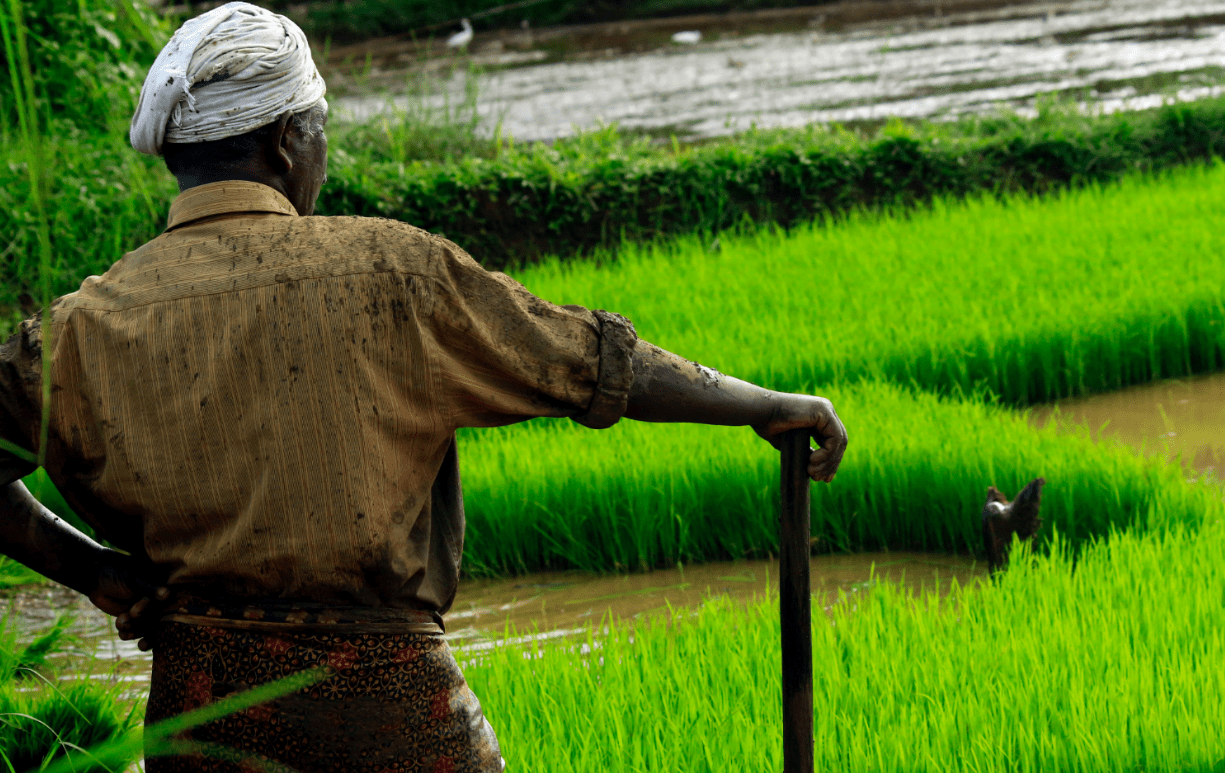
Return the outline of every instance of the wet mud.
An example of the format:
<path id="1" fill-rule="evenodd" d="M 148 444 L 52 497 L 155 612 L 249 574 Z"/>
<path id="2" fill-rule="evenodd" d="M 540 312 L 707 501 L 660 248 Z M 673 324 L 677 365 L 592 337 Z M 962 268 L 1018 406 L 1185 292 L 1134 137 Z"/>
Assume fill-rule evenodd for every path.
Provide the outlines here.
<path id="1" fill-rule="evenodd" d="M 1225 0 L 1075 0 L 958 11 L 955 3 L 912 5 L 909 15 L 835 22 L 836 16 L 817 8 L 774 19 L 769 33 L 694 21 L 704 40 L 694 46 L 666 42 L 638 53 L 627 43 L 558 57 L 542 42 L 518 50 L 496 40 L 474 50 L 476 60 L 493 66 L 513 52 L 505 64 L 524 64 L 479 75 L 477 108 L 490 135 L 500 123 L 502 133 L 523 140 L 547 140 L 613 122 L 628 130 L 693 138 L 714 137 L 748 129 L 799 126 L 821 122 L 876 123 L 888 117 L 947 119 L 1006 108 L 1035 115 L 1042 95 L 1059 94 L 1104 111 L 1148 108 L 1170 100 L 1188 100 L 1221 94 L 1225 83 Z M 392 104 L 386 95 L 349 95 L 335 101 L 339 118 L 366 122 Z M 463 103 L 466 71 L 441 83 L 437 105 Z M 384 85 L 405 79 L 394 67 L 382 73 Z"/>

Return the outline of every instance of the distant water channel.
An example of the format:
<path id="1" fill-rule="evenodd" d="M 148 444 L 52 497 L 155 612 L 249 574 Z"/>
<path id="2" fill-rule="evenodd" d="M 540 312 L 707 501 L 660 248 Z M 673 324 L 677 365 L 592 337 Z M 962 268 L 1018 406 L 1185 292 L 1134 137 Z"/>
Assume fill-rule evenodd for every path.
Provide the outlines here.
<path id="1" fill-rule="evenodd" d="M 503 580 L 470 580 L 462 582 L 455 604 L 446 617 L 448 639 L 461 658 L 501 644 L 558 638 L 586 631 L 610 613 L 624 622 L 666 612 L 667 606 L 696 608 L 713 594 L 744 603 L 778 586 L 777 561 L 742 561 L 681 567 L 644 574 L 601 576 L 577 572 L 542 573 Z M 1115 438 L 1153 452 L 1181 456 L 1199 474 L 1220 474 L 1225 465 L 1225 379 L 1225 373 L 1183 380 L 1165 381 L 1083 399 L 1065 401 L 1033 411 L 1032 420 L 1039 425 L 1055 420 L 1066 426 L 1088 425 L 1096 438 Z M 111 621 L 77 594 L 57 586 L 40 586 L 7 592 L 16 621 L 30 634 L 47 628 L 57 613 L 70 612 L 76 616 L 77 644 L 59 657 L 61 663 L 90 672 L 94 678 L 125 681 L 135 696 L 147 690 L 151 656 L 115 636 Z M 968 557 L 898 552 L 813 557 L 812 584 L 815 597 L 827 610 L 842 590 L 850 599 L 876 581 L 903 582 L 909 592 L 936 591 L 946 595 L 954 579 L 964 588 L 985 576 L 985 565 Z M 506 642 L 507 623 L 517 631 L 516 639 Z"/>
<path id="2" fill-rule="evenodd" d="M 1172 459 L 1179 458 L 1196 474 L 1225 481 L 1225 372 L 1183 379 L 1162 381 L 1095 396 L 1064 401 L 1035 410 L 1032 416 L 1036 424 L 1043 426 L 1053 420 L 1063 427 L 1082 426 L 1088 428 L 1095 439 L 1116 439 L 1134 447 L 1144 447 L 1149 453 L 1161 453 Z"/>
<path id="3" fill-rule="evenodd" d="M 479 79 L 479 109 L 490 132 L 500 120 L 503 133 L 521 140 L 547 140 L 614 121 L 625 128 L 697 138 L 724 135 L 752 127 L 794 127 L 812 123 L 877 121 L 892 116 L 941 119 L 1008 108 L 1033 114 L 1041 94 L 1058 93 L 1110 111 L 1151 107 L 1168 100 L 1189 100 L 1220 94 L 1225 80 L 1225 0 L 1072 0 L 1068 2 L 1018 3 L 1001 9 L 940 14 L 940 2 L 918 3 L 914 17 L 834 26 L 818 6 L 810 16 L 795 16 L 771 34 L 740 34 L 736 30 L 708 29 L 703 42 L 690 46 L 670 45 L 643 53 L 589 52 L 586 57 L 488 72 Z M 334 102 L 351 120 L 366 121 L 387 107 L 385 97 L 347 96 Z M 463 102 L 463 76 L 456 76 L 444 90 L 451 105 Z"/>

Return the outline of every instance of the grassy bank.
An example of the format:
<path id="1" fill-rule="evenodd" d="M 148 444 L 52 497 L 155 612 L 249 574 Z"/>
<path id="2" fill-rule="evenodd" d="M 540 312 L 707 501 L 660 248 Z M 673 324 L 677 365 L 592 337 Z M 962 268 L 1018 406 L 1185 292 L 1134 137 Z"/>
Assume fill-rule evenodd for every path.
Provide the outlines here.
<path id="1" fill-rule="evenodd" d="M 748 222 L 800 226 L 816 217 L 839 216 L 855 210 L 924 204 L 936 197 L 960 197 L 982 193 L 1045 192 L 1116 180 L 1134 172 L 1160 170 L 1208 159 L 1225 149 L 1225 98 L 1136 113 L 1089 117 L 1054 105 L 1033 121 L 1010 115 L 968 118 L 956 123 L 889 124 L 865 135 L 827 126 L 750 133 L 725 140 L 693 146 L 656 144 L 609 129 L 566 140 L 497 151 L 496 159 L 467 158 L 449 164 L 393 162 L 391 143 L 351 156 L 345 152 L 343 133 L 338 134 L 330 181 L 319 198 L 321 213 L 386 216 L 409 222 L 457 241 L 490 268 L 518 265 L 552 255 L 568 258 L 621 244 L 697 232 L 716 232 Z"/>
<path id="2" fill-rule="evenodd" d="M 1225 613 L 1220 596 L 1225 577 L 1225 529 L 1219 521 L 1201 530 L 1119 535 L 1083 552 L 1073 572 L 1066 544 L 1032 566 L 1017 560 L 1000 584 L 917 603 L 886 582 L 833 607 L 831 620 L 814 609 L 815 769 L 826 771 L 891 771 L 957 773 L 1037 771 L 1210 773 L 1225 766 L 1219 740 L 1225 732 L 1225 679 L 1218 665 L 1225 654 Z M 726 600 L 712 602 L 691 617 L 680 609 L 670 619 L 589 636 L 586 651 L 569 643 L 534 645 L 528 659 L 517 646 L 492 650 L 464 669 L 502 743 L 504 756 L 522 771 L 585 770 L 631 771 L 676 769 L 680 760 L 688 773 L 781 769 L 778 601 L 772 598 L 741 613 Z"/>

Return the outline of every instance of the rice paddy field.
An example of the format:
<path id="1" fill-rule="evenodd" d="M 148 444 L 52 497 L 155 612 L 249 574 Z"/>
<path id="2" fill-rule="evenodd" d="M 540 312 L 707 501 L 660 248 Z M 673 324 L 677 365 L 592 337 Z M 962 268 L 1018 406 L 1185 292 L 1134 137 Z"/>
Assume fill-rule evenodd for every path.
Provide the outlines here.
<path id="1" fill-rule="evenodd" d="M 1186 468 L 1081 434 L 1034 429 L 1023 408 L 1050 399 L 1222 368 L 1225 264 L 1218 209 L 1225 172 L 1220 164 L 1042 199 L 988 199 L 801 229 L 632 249 L 602 266 L 554 264 L 517 275 L 532 291 L 557 302 L 615 309 L 635 320 L 641 336 L 714 367 L 780 389 L 819 392 L 835 401 L 852 441 L 836 482 L 813 490 L 813 530 L 818 550 L 912 549 L 973 551 L 985 484 L 1013 493 L 1032 477 L 1045 476 L 1043 540 L 1033 555 L 1022 547 L 1001 580 L 914 602 L 886 582 L 814 614 L 815 768 L 833 771 L 1225 771 L 1225 684 L 1220 667 L 1225 632 L 1225 505 L 1217 482 L 1190 479 Z M 747 610 L 716 600 L 629 628 L 607 620 L 583 641 L 491 650 L 464 666 L 513 764 L 521 770 L 754 771 L 781 769 L 778 600 L 764 598 Z M 464 436 L 469 571 L 510 572 L 555 565 L 616 570 L 766 553 L 776 548 L 775 453 L 745 429 L 631 424 L 596 433 L 556 422 L 534 422 Z"/>
<path id="2" fill-rule="evenodd" d="M 547 264 L 516 275 L 533 291 L 555 302 L 618 310 L 634 320 L 642 337 L 731 374 L 790 391 L 813 391 L 831 397 L 850 431 L 851 445 L 835 483 L 813 488 L 815 550 L 903 549 L 969 553 L 981 549 L 976 519 L 989 483 L 1011 494 L 1033 477 L 1045 476 L 1043 537 L 1035 553 L 1021 552 L 1001 580 L 915 601 L 886 582 L 813 614 L 817 769 L 845 771 L 1225 771 L 1225 679 L 1219 666 L 1225 651 L 1225 499 L 1215 482 L 1189 480 L 1186 468 L 1075 432 L 1033 428 L 1024 407 L 1044 400 L 1221 368 L 1225 349 L 1225 241 L 1216 204 L 1225 192 L 1225 165 L 1217 164 L 1039 199 L 993 198 L 818 224 L 786 233 L 766 230 L 629 249 L 600 263 Z M 559 421 L 537 421 L 502 429 L 466 431 L 461 438 L 468 520 L 465 567 L 473 575 L 505 575 L 552 567 L 621 571 L 768 554 L 776 549 L 776 453 L 747 429 L 624 423 L 599 433 Z M 746 608 L 716 601 L 632 627 L 595 626 L 584 641 L 486 650 L 464 665 L 516 771 L 760 771 L 781 767 L 777 599 L 766 597 Z M 101 685 L 44 672 L 41 683 L 9 676 L 0 688 L 0 733 L 8 757 L 26 721 L 59 707 L 53 724 L 75 743 L 130 738 L 134 710 Z M 47 737 L 22 753 L 24 761 L 60 743 Z M 56 494 L 44 477 L 28 481 L 50 503 Z M 7 564 L 0 577 L 21 576 Z"/>
<path id="3" fill-rule="evenodd" d="M 1225 235 L 1217 205 L 1225 194 L 1225 165 L 1217 164 L 1044 198 L 990 198 L 889 215 L 867 215 L 784 233 L 768 230 L 708 243 L 697 237 L 664 246 L 633 247 L 606 264 L 553 263 L 516 275 L 534 292 L 552 301 L 620 311 L 634 321 L 641 337 L 727 373 L 779 390 L 816 392 L 831 398 L 848 428 L 851 444 L 836 482 L 814 488 L 814 532 L 824 550 L 902 549 L 973 551 L 978 544 L 977 515 L 988 483 L 1013 493 L 1035 476 L 1049 479 L 1043 512 L 1074 544 L 1115 527 L 1194 523 L 1214 493 L 1183 483 L 1183 470 L 1139 458 L 1127 448 L 1032 429 L 1014 409 L 1062 397 L 1219 369 L 1225 362 Z M 774 451 L 746 429 L 626 423 L 598 433 L 561 422 L 537 421 L 502 429 L 471 431 L 462 436 L 469 521 L 467 570 L 480 575 L 563 567 L 615 570 L 769 553 L 776 547 Z"/>
<path id="4" fill-rule="evenodd" d="M 996 580 L 917 599 L 881 581 L 814 612 L 815 744 L 818 770 L 867 771 L 1211 771 L 1225 773 L 1225 498 L 1217 480 L 1193 480 L 1187 467 L 1055 426 L 1036 430 L 1025 411 L 1055 399 L 1225 368 L 1225 164 L 1216 163 L 1035 197 L 997 195 L 842 217 L 782 231 L 761 227 L 624 248 L 591 261 L 549 261 L 514 275 L 542 298 L 621 312 L 652 342 L 735 376 L 779 390 L 816 392 L 832 398 L 850 432 L 850 448 L 835 483 L 813 486 L 814 551 L 982 551 L 976 522 L 988 484 L 1012 494 L 1033 477 L 1045 477 L 1042 538 L 1033 552 L 1018 545 L 1010 569 Z M 583 639 L 476 650 L 460 656 L 514 771 L 761 771 L 781 768 L 778 600 L 767 595 L 746 608 L 716 599 L 632 626 L 606 620 Z M 470 576 L 495 576 L 566 567 L 613 573 L 770 554 L 777 550 L 777 456 L 748 429 L 623 423 L 598 433 L 559 420 L 461 434 L 468 526 L 464 563 Z M 21 218 L 13 241 L 40 247 L 18 252 L 18 275 L 38 275 L 41 299 L 100 255 L 118 255 L 161 217 L 156 203 L 170 180 L 154 165 L 43 141 L 34 87 L 59 72 L 29 64 L 15 0 L 0 11 L 6 61 L 23 63 L 13 79 L 17 120 L 6 116 L 3 148 L 30 185 L 0 195 Z M 71 646 L 65 622 L 20 637 L 6 620 L 0 624 L 0 770 L 96 769 L 78 748 L 109 744 L 108 768 L 123 770 L 137 754 L 141 703 L 89 669 L 59 672 L 47 655 Z M 61 207 L 46 195 L 53 168 L 59 181 L 102 177 L 134 194 L 108 198 L 119 210 Z M 47 505 L 69 515 L 45 474 L 26 482 Z M 0 588 L 38 579 L 12 562 L 0 561 Z M 106 131 L 121 137 L 130 106 L 116 97 Z M 92 97 L 115 93 L 99 73 Z"/>
<path id="5" fill-rule="evenodd" d="M 1043 538 L 1032 556 L 1025 550 L 1001 580 L 915 601 L 883 582 L 813 615 L 817 769 L 845 771 L 1225 771 L 1225 680 L 1218 666 L 1225 652 L 1225 499 L 1215 482 L 1188 480 L 1188 469 L 1082 433 L 1034 428 L 1024 407 L 1044 400 L 1221 368 L 1225 352 L 1225 238 L 1216 204 L 1225 194 L 1225 164 L 1216 164 L 1038 199 L 992 198 L 817 224 L 788 233 L 766 230 L 629 249 L 601 262 L 546 264 L 516 275 L 534 292 L 556 302 L 617 310 L 634 320 L 642 337 L 737 376 L 778 389 L 823 393 L 835 402 L 852 441 L 836 482 L 812 488 L 815 551 L 902 550 L 981 551 L 977 516 L 989 483 L 1012 494 L 1033 477 L 1045 476 Z M 776 550 L 777 454 L 747 429 L 626 423 L 597 433 L 563 421 L 536 421 L 502 429 L 466 431 L 461 438 L 468 520 L 465 567 L 472 575 L 507 575 L 551 567 L 622 571 L 769 554 Z M 716 601 L 629 628 L 608 620 L 585 641 L 485 650 L 464 667 L 517 771 L 777 770 L 781 765 L 777 599 L 766 597 L 746 608 Z M 9 738 L 45 699 L 75 740 L 129 737 L 133 710 L 100 685 L 70 680 L 19 689 L 11 676 L 0 691 Z M 56 494 L 44 477 L 28 483 L 50 503 Z M 80 714 L 98 719 L 86 729 L 73 724 Z M 21 577 L 9 564 L 0 577 Z"/>
<path id="6" fill-rule="evenodd" d="M 1117 532 L 1085 549 L 1074 566 L 1065 541 L 1032 562 L 1022 550 L 1000 583 L 915 602 L 888 582 L 843 599 L 826 614 L 813 610 L 815 770 L 954 773 L 1224 771 L 1225 623 L 1225 528 L 1219 519 L 1199 529 L 1177 528 L 1163 533 Z M 495 650 L 464 668 L 515 770 L 685 771 L 691 773 L 781 770 L 779 621 L 776 600 L 764 599 L 745 611 L 714 601 L 696 613 L 679 610 L 632 629 L 593 630 L 584 643 Z"/>

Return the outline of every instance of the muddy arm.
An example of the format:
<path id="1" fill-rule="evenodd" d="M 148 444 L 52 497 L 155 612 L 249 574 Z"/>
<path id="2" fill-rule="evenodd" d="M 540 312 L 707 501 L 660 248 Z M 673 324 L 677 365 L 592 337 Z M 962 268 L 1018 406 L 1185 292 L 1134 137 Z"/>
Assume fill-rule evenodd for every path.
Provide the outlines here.
<path id="1" fill-rule="evenodd" d="M 759 435 L 777 446 L 778 435 L 790 429 L 809 428 L 819 447 L 810 456 L 809 473 L 814 480 L 831 481 L 843 455 L 847 440 L 845 431 L 830 401 L 822 397 L 775 392 L 723 374 L 639 340 L 633 354 L 634 379 L 624 417 L 640 421 L 690 423 L 752 427 Z"/>
<path id="2" fill-rule="evenodd" d="M 131 557 L 100 545 L 41 505 L 18 479 L 0 489 L 0 552 L 50 579 L 85 595 L 104 612 L 115 615 L 128 611 L 139 598 L 154 595 L 158 591 L 146 577 L 147 570 Z"/>
<path id="3" fill-rule="evenodd" d="M 0 494 L 0 552 L 41 574 L 57 582 L 87 595 L 95 589 L 98 579 L 98 571 L 107 550 L 42 506 L 29 492 L 21 481 L 17 480 L 5 486 Z"/>

